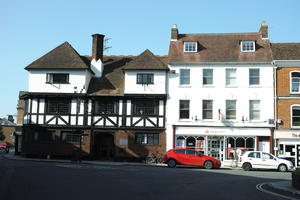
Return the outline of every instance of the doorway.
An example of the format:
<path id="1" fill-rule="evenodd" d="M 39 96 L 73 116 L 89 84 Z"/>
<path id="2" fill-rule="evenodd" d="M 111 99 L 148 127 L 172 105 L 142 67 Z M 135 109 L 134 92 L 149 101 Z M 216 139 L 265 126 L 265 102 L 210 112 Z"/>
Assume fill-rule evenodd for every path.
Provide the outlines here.
<path id="1" fill-rule="evenodd" d="M 114 137 L 113 133 L 95 133 L 94 138 L 94 155 L 95 159 L 109 159 L 114 157 L 115 152 Z"/>

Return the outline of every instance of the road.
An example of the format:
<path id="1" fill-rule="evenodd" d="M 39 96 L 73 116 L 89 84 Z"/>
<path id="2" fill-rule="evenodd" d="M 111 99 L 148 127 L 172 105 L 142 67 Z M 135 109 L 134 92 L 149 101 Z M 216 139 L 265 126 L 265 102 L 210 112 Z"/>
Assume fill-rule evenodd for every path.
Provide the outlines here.
<path id="1" fill-rule="evenodd" d="M 241 170 L 222 169 L 214 170 L 208 170 L 195 168 L 183 167 L 171 169 L 166 167 L 126 166 L 90 165 L 66 163 L 52 163 L 24 161 L 7 160 L 0 155 L 0 197 L 9 200 L 56 200 L 63 199 L 82 200 L 125 199 L 139 200 L 162 199 L 172 200 L 181 199 L 195 199 L 246 200 L 278 200 L 282 198 L 261 192 L 256 189 L 256 185 L 260 183 L 285 180 L 290 180 L 290 173 L 284 173 L 268 171 L 257 171 L 245 172 Z"/>

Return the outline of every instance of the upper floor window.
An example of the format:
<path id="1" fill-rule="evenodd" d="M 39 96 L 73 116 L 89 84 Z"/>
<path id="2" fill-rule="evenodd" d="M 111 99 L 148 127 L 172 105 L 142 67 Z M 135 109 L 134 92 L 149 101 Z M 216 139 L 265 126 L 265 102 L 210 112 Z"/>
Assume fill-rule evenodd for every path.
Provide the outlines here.
<path id="1" fill-rule="evenodd" d="M 226 85 L 228 86 L 232 86 L 236 85 L 236 69 L 226 69 Z"/>
<path id="2" fill-rule="evenodd" d="M 241 51 L 244 52 L 254 52 L 255 50 L 255 41 L 242 41 L 241 44 Z"/>
<path id="3" fill-rule="evenodd" d="M 226 100 L 226 119 L 233 120 L 231 119 L 236 119 L 236 100 Z"/>
<path id="4" fill-rule="evenodd" d="M 291 72 L 291 92 L 294 93 L 299 93 L 300 91 L 300 72 Z"/>
<path id="5" fill-rule="evenodd" d="M 157 115 L 158 113 L 158 102 L 155 100 L 137 100 L 133 101 L 133 114 L 138 115 Z"/>
<path id="6" fill-rule="evenodd" d="M 202 111 L 203 120 L 204 119 L 212 119 L 213 117 L 212 118 L 213 114 L 212 116 L 213 110 L 213 100 L 203 100 Z"/>
<path id="7" fill-rule="evenodd" d="M 189 85 L 190 83 L 190 69 L 180 69 L 180 85 Z"/>
<path id="8" fill-rule="evenodd" d="M 101 99 L 103 100 L 99 100 L 95 102 L 95 114 L 116 114 L 117 112 L 117 102 L 113 100 L 107 99 Z"/>
<path id="9" fill-rule="evenodd" d="M 296 105 L 292 106 L 292 121 L 291 119 L 292 123 L 292 126 L 295 127 L 300 127 L 300 107 L 299 105 Z"/>
<path id="10" fill-rule="evenodd" d="M 154 74 L 152 73 L 138 73 L 137 76 L 137 84 L 153 84 L 154 82 Z"/>
<path id="11" fill-rule="evenodd" d="M 57 73 L 47 73 L 46 79 L 46 83 L 55 84 L 68 84 L 69 82 L 69 74 Z"/>
<path id="12" fill-rule="evenodd" d="M 47 103 L 47 113 L 50 114 L 69 114 L 70 112 L 70 100 L 62 99 L 49 99 Z"/>
<path id="13" fill-rule="evenodd" d="M 259 85 L 260 83 L 260 70 L 258 69 L 249 69 L 249 85 Z"/>
<path id="14" fill-rule="evenodd" d="M 203 85 L 213 85 L 213 69 L 203 69 Z"/>
<path id="15" fill-rule="evenodd" d="M 260 100 L 250 100 L 249 106 L 250 108 L 249 107 L 250 116 L 250 120 L 259 120 L 260 118 Z"/>
<path id="16" fill-rule="evenodd" d="M 190 105 L 190 101 L 188 100 L 180 100 L 180 119 L 189 119 L 190 107 L 189 109 Z"/>
<path id="17" fill-rule="evenodd" d="M 184 42 L 184 52 L 197 52 L 197 42 Z"/>

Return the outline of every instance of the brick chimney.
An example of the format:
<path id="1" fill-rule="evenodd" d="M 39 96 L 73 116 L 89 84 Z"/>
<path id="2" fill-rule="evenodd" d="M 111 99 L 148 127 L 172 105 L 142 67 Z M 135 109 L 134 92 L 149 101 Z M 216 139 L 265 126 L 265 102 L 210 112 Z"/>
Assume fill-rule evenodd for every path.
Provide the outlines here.
<path id="1" fill-rule="evenodd" d="M 178 38 L 178 31 L 177 26 L 175 23 L 172 27 L 171 32 L 171 40 L 175 40 L 175 42 Z"/>
<path id="2" fill-rule="evenodd" d="M 104 43 L 104 39 L 105 35 L 99 34 L 93 34 L 92 37 L 93 37 L 92 46 L 92 59 L 95 59 L 97 62 L 100 58 L 102 62 L 103 58 Z"/>
<path id="3" fill-rule="evenodd" d="M 263 21 L 260 28 L 259 32 L 261 33 L 263 39 L 268 39 L 268 26 L 265 21 Z"/>

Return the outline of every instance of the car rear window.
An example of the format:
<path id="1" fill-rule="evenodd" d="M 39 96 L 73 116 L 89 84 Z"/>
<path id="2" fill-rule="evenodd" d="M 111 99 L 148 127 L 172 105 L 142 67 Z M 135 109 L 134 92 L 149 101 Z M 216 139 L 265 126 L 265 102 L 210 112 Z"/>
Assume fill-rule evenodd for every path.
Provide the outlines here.
<path id="1" fill-rule="evenodd" d="M 260 153 L 258 152 L 251 152 L 253 153 L 249 153 L 248 157 L 255 158 L 260 158 Z"/>
<path id="2" fill-rule="evenodd" d="M 174 150 L 174 153 L 179 154 L 185 154 L 185 150 L 183 149 L 179 150 Z"/>

